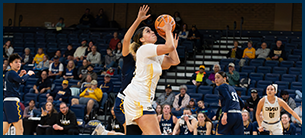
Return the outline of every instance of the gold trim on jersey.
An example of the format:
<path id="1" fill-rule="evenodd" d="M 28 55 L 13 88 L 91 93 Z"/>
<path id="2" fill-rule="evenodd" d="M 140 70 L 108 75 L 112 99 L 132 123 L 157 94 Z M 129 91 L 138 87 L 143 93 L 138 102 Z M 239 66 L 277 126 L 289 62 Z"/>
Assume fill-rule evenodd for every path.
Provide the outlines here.
<path id="1" fill-rule="evenodd" d="M 19 103 L 18 101 L 16 102 L 17 108 L 19 119 L 21 119 L 22 115 L 21 117 L 20 111 L 21 113 Z"/>
<path id="2" fill-rule="evenodd" d="M 150 64 L 148 65 L 147 66 L 148 71 L 149 75 L 148 73 L 149 77 L 147 84 L 148 90 L 147 96 L 149 96 L 147 98 L 149 99 L 147 99 L 150 104 L 151 96 L 151 87 L 153 75 L 153 64 Z"/>
<path id="3" fill-rule="evenodd" d="M 121 103 L 119 107 L 120 107 L 120 109 L 125 116 L 125 114 L 123 106 L 124 101 L 125 100 L 121 99 Z"/>
<path id="4" fill-rule="evenodd" d="M 141 102 L 138 102 L 134 101 L 134 103 L 136 107 L 136 115 L 134 119 L 133 120 L 138 118 L 142 116 L 143 114 L 143 106 L 139 103 Z"/>

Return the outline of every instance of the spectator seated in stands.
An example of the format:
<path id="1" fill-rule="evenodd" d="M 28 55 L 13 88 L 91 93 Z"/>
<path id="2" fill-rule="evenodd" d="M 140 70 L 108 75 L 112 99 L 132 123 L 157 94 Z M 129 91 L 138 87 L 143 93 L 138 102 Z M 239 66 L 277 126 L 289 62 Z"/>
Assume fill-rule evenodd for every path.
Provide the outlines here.
<path id="1" fill-rule="evenodd" d="M 39 135 L 52 135 L 52 127 L 55 123 L 56 125 L 56 121 L 58 114 L 58 113 L 55 109 L 52 103 L 53 102 L 47 102 L 44 107 L 45 108 L 44 110 L 42 106 L 41 109 L 41 118 L 40 123 L 36 128 L 36 134 Z"/>
<path id="2" fill-rule="evenodd" d="M 64 69 L 63 73 L 63 77 L 65 80 L 72 79 L 76 79 L 78 78 L 77 74 L 77 70 L 76 68 L 73 60 L 70 60 L 67 65 L 66 68 L 67 69 Z"/>
<path id="3" fill-rule="evenodd" d="M 266 59 L 268 56 L 270 52 L 270 50 L 271 49 L 267 48 L 267 43 L 263 42 L 261 45 L 261 48 L 257 49 L 255 53 L 256 54 L 256 58 Z"/>
<path id="4" fill-rule="evenodd" d="M 251 97 L 246 100 L 245 105 L 245 109 L 247 109 L 248 110 L 250 114 L 250 118 L 252 121 L 252 122 L 256 121 L 256 111 L 257 105 L 260 99 L 260 98 L 256 89 L 253 89 L 249 92 L 251 92 Z"/>
<path id="5" fill-rule="evenodd" d="M 189 32 L 188 38 L 187 39 L 194 42 L 195 47 L 196 45 L 197 52 L 201 53 L 202 48 L 201 39 L 201 35 L 197 28 L 196 29 L 196 25 L 193 25 L 190 31 Z"/>
<path id="6" fill-rule="evenodd" d="M 90 14 L 90 9 L 88 8 L 86 8 L 85 12 L 81 18 L 80 19 L 78 27 L 81 28 L 88 28 L 92 26 L 94 26 L 95 22 L 94 24 L 95 19 L 93 15 Z"/>
<path id="7" fill-rule="evenodd" d="M 211 109 L 206 106 L 205 105 L 204 101 L 203 100 L 199 100 L 197 103 L 198 107 L 198 111 L 197 109 L 196 113 L 202 112 L 208 116 L 209 118 L 213 118 L 215 115 L 215 114 Z"/>
<path id="8" fill-rule="evenodd" d="M 74 60 L 74 56 L 73 58 L 75 51 L 72 46 L 72 45 L 69 44 L 67 47 L 67 49 L 63 55 L 63 57 L 64 57 L 68 60 Z"/>
<path id="9" fill-rule="evenodd" d="M 229 85 L 234 86 L 238 86 L 240 77 L 239 72 L 235 71 L 235 67 L 234 63 L 229 63 L 228 68 L 228 72 L 225 73 L 227 74 L 229 81 Z"/>
<path id="10" fill-rule="evenodd" d="M 92 46 L 94 46 L 93 41 L 90 41 L 88 44 L 88 46 L 85 51 L 85 55 L 84 57 L 86 60 L 88 55 L 91 51 L 92 53 Z"/>
<path id="11" fill-rule="evenodd" d="M 79 95 L 81 99 L 73 98 L 71 102 L 73 104 L 71 105 L 79 104 L 86 105 L 87 110 L 85 118 L 85 120 L 89 120 L 89 116 L 92 109 L 95 109 L 99 107 L 99 102 L 101 101 L 103 94 L 102 90 L 101 89 L 97 87 L 97 82 L 98 81 L 95 80 L 91 81 L 91 88 L 87 88 Z"/>
<path id="12" fill-rule="evenodd" d="M 87 75 L 85 80 L 83 81 L 85 82 L 78 82 L 78 86 L 80 86 L 81 90 L 82 91 L 83 91 L 87 88 L 90 88 L 91 86 L 91 81 L 93 80 L 91 76 L 92 75 Z"/>
<path id="13" fill-rule="evenodd" d="M 243 55 L 243 50 L 242 49 L 237 46 L 239 46 L 239 42 L 237 40 L 234 40 L 233 44 L 234 42 L 234 47 L 231 49 L 227 55 L 227 58 L 237 59 L 241 59 Z"/>
<path id="14" fill-rule="evenodd" d="M 281 115 L 281 119 L 283 130 L 283 135 L 296 135 L 296 126 L 292 123 L 290 123 L 290 118 L 288 114 L 286 113 L 285 113 Z"/>
<path id="15" fill-rule="evenodd" d="M 49 69 L 49 77 L 53 79 L 53 80 L 58 79 L 62 76 L 62 73 L 64 69 L 63 64 L 59 62 L 59 57 L 55 55 L 53 59 L 54 62 L 50 64 Z"/>
<path id="16" fill-rule="evenodd" d="M 8 61 L 9 60 L 5 59 L 4 58 L 3 63 L 6 67 L 6 71 L 10 69 L 11 69 L 8 63 Z"/>
<path id="17" fill-rule="evenodd" d="M 3 58 L 8 58 L 14 51 L 14 49 L 12 45 L 11 46 L 11 42 L 9 39 L 3 46 Z"/>
<path id="18" fill-rule="evenodd" d="M 35 107 L 35 99 L 34 101 L 33 99 L 29 101 L 29 105 L 27 107 L 26 106 L 23 114 L 23 118 L 36 117 L 36 115 L 34 115 L 34 112 L 36 111 L 33 111 L 38 109 Z"/>
<path id="19" fill-rule="evenodd" d="M 108 74 L 107 73 L 104 77 L 104 81 L 101 83 L 100 88 L 103 92 L 104 93 L 111 94 L 109 93 L 113 92 L 113 84 L 111 80 L 111 76 Z"/>
<path id="20" fill-rule="evenodd" d="M 64 18 L 60 17 L 58 23 L 57 22 L 56 27 L 59 27 L 64 28 L 65 27 Z"/>
<path id="21" fill-rule="evenodd" d="M 115 50 L 113 50 L 113 54 L 114 54 L 116 58 L 116 62 L 118 65 L 118 67 L 122 68 L 123 63 L 123 59 L 122 56 L 123 58 L 122 53 L 122 43 L 120 42 L 118 42 Z"/>
<path id="22" fill-rule="evenodd" d="M 62 102 L 69 103 L 69 99 L 71 95 L 71 91 L 68 84 L 69 84 L 68 80 L 63 80 L 62 85 L 62 87 L 58 89 L 56 89 L 52 92 L 47 94 L 47 96 L 51 95 L 51 96 L 55 97 L 53 102 L 56 106 L 56 104 L 60 104 Z"/>
<path id="23" fill-rule="evenodd" d="M 86 78 L 87 75 L 91 75 L 91 76 L 93 80 L 97 80 L 97 74 L 94 72 L 92 71 L 94 70 L 93 65 L 91 65 L 91 64 L 87 66 L 87 70 L 86 74 L 82 75 L 81 82 L 83 82 Z"/>
<path id="24" fill-rule="evenodd" d="M 50 60 L 49 62 L 48 57 L 49 56 L 45 55 L 43 56 L 43 60 L 38 64 L 33 67 L 33 69 L 37 75 L 37 71 L 39 71 L 48 70 L 50 65 Z"/>
<path id="25" fill-rule="evenodd" d="M 187 86 L 185 85 L 181 85 L 179 89 L 180 91 L 180 93 L 176 95 L 174 100 L 173 105 L 172 113 L 176 116 L 181 116 L 183 112 L 183 109 L 188 105 L 190 100 L 190 96 L 186 93 L 187 89 Z"/>
<path id="26" fill-rule="evenodd" d="M 294 99 L 290 97 L 288 92 L 284 90 L 282 90 L 280 94 L 281 98 L 286 102 L 289 107 L 293 110 L 296 108 L 296 104 Z M 281 112 L 281 114 L 286 113 L 288 113 L 286 110 L 282 109 Z"/>
<path id="27" fill-rule="evenodd" d="M 179 33 L 179 30 L 183 30 L 181 28 L 182 20 L 180 16 L 180 14 L 177 10 L 174 14 L 174 18 L 176 25 L 174 32 L 177 33 Z"/>
<path id="28" fill-rule="evenodd" d="M 109 69 L 108 68 L 116 66 L 116 58 L 114 54 L 112 53 L 112 49 L 111 48 L 107 48 L 107 55 L 105 55 L 105 59 L 104 64 L 105 62 L 104 69 L 105 70 Z"/>
<path id="29" fill-rule="evenodd" d="M 113 34 L 113 38 L 110 40 L 109 44 L 109 48 L 112 48 L 110 49 L 115 50 L 116 47 L 118 42 L 120 42 L 120 39 L 118 37 L 118 32 L 114 32 Z"/>
<path id="30" fill-rule="evenodd" d="M 253 43 L 252 41 L 248 41 L 248 47 L 244 49 L 242 58 L 239 63 L 239 64 L 241 67 L 245 65 L 245 64 L 247 65 L 249 60 L 252 59 L 256 58 L 255 57 L 255 52 L 256 52 L 255 48 L 252 47 Z"/>
<path id="31" fill-rule="evenodd" d="M 62 102 L 60 105 L 60 113 L 59 111 L 56 121 L 56 125 L 55 123 L 52 127 L 52 134 L 55 135 L 62 135 L 66 134 L 71 135 L 79 135 L 79 131 L 78 128 L 76 115 L 70 110 L 66 103 Z"/>
<path id="32" fill-rule="evenodd" d="M 53 103 L 54 101 L 54 100 L 53 96 L 49 95 L 48 94 L 46 101 L 46 102 L 50 102 Z"/>
<path id="33" fill-rule="evenodd" d="M 195 103 L 196 102 L 195 99 L 191 98 L 188 105 L 187 104 L 187 108 L 190 108 L 193 115 L 194 114 L 195 115 L 197 110 L 198 110 L 197 104 L 196 106 Z"/>
<path id="34" fill-rule="evenodd" d="M 164 91 L 159 97 L 158 96 L 156 101 L 158 105 L 166 105 L 164 104 L 172 105 L 174 101 L 175 97 L 175 95 L 172 91 L 172 86 L 169 84 L 167 84 L 165 89 L 165 93 Z"/>
<path id="35" fill-rule="evenodd" d="M 38 64 L 42 61 L 43 61 L 43 56 L 45 55 L 43 51 L 43 48 L 38 48 L 37 54 L 35 56 L 32 62 L 32 64 L 35 64 L 33 63 Z"/>
<path id="36" fill-rule="evenodd" d="M 276 46 L 277 47 L 271 48 L 271 50 L 267 59 L 265 60 L 278 60 L 280 62 L 284 60 L 285 58 L 286 60 L 286 54 L 283 44 L 282 46 L 282 41 L 278 40 L 277 39 Z"/>
<path id="37" fill-rule="evenodd" d="M 33 61 L 33 56 L 30 52 L 30 49 L 29 48 L 25 48 L 24 53 L 22 56 L 22 66 L 29 64 L 31 64 Z"/>
<path id="38" fill-rule="evenodd" d="M 97 51 L 97 47 L 96 46 L 92 46 L 91 51 L 88 55 L 86 59 L 89 61 L 89 64 L 93 64 L 95 66 L 100 66 L 101 62 L 101 54 Z"/>
<path id="39" fill-rule="evenodd" d="M 84 60 L 85 53 L 87 48 L 87 42 L 88 41 L 84 40 L 81 42 L 81 46 L 78 47 L 75 51 L 73 57 L 74 55 L 74 60 L 78 61 L 83 60 Z"/>
<path id="40" fill-rule="evenodd" d="M 52 82 L 48 76 L 47 71 L 42 71 L 41 76 L 41 78 L 39 78 L 34 86 L 28 91 L 31 93 L 41 94 L 44 93 L 50 93 L 51 91 Z"/>
<path id="41" fill-rule="evenodd" d="M 221 70 L 220 66 L 217 62 L 216 64 L 214 64 L 213 68 L 214 72 L 212 72 L 209 76 L 207 80 L 206 78 L 206 84 L 207 82 L 208 86 L 212 86 L 216 87 L 215 80 L 215 74 Z"/>
<path id="42" fill-rule="evenodd" d="M 57 123 L 56 122 L 57 116 L 58 114 L 53 105 L 52 102 L 47 102 L 44 107 L 44 110 L 41 106 L 41 116 L 40 123 L 36 128 L 36 134 L 39 135 L 52 135 L 52 126 Z"/>
<path id="43" fill-rule="evenodd" d="M 294 113 L 295 111 L 296 113 L 302 120 L 302 102 L 301 100 L 301 105 L 294 109 Z M 300 126 L 300 127 L 303 125 L 299 122 L 301 121 L 298 121 L 295 117 L 291 116 L 291 120 L 296 126 Z"/>
<path id="44" fill-rule="evenodd" d="M 86 76 L 87 72 L 87 67 L 89 64 L 88 65 L 88 60 L 84 59 L 82 63 L 82 65 L 83 66 L 79 67 L 77 74 L 79 79 L 82 79 L 85 74 Z"/>
<path id="45" fill-rule="evenodd" d="M 114 111 L 114 107 L 112 107 L 111 110 L 111 116 L 108 117 L 108 124 L 106 128 L 106 130 L 111 131 L 119 132 L 124 133 L 124 126 L 123 128 L 122 124 L 120 124 L 115 115 Z"/>
<path id="46" fill-rule="evenodd" d="M 188 27 L 186 23 L 184 23 L 179 33 L 179 38 L 181 43 L 186 40 L 189 34 Z"/>
<path id="47" fill-rule="evenodd" d="M 22 118 L 24 128 L 23 135 L 34 135 L 35 129 L 37 125 L 37 122 L 35 122 L 28 118 L 32 117 L 36 117 L 40 115 L 40 114 L 36 107 L 35 106 L 35 99 L 34 101 L 33 99 L 29 101 L 29 106 L 28 106 L 24 109 L 23 118 L 23 120 Z"/>
<path id="48" fill-rule="evenodd" d="M 204 85 L 206 81 L 206 77 L 205 73 L 206 74 L 205 70 L 205 66 L 204 65 L 200 65 L 199 67 L 199 71 L 197 71 L 193 74 L 191 79 L 191 83 L 198 87 L 201 85 Z"/>
<path id="49" fill-rule="evenodd" d="M 64 57 L 63 58 L 60 50 L 57 50 L 55 53 L 56 56 L 59 57 L 59 62 L 63 64 L 65 64 L 66 60 Z M 55 62 L 54 61 L 53 58 L 54 60 L 54 56 L 51 60 L 52 60 L 51 63 Z"/>
<path id="50" fill-rule="evenodd" d="M 99 11 L 100 12 L 96 15 L 95 22 L 97 27 L 99 27 L 104 28 L 109 27 L 109 23 L 108 18 L 106 14 L 104 14 L 104 11 L 102 7 Z"/>

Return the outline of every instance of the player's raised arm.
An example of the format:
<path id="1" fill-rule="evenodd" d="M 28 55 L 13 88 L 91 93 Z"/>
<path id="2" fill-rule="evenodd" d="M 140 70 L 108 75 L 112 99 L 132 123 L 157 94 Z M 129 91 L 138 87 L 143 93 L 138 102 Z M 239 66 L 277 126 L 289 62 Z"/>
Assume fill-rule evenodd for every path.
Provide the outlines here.
<path id="1" fill-rule="evenodd" d="M 124 37 L 122 50 L 122 54 L 124 57 L 128 55 L 129 53 L 129 47 L 131 39 L 135 31 L 141 22 L 151 16 L 150 14 L 148 15 L 146 15 L 150 7 L 147 5 L 142 5 L 144 6 L 140 7 L 136 20 L 134 22 L 131 26 L 126 33 Z"/>

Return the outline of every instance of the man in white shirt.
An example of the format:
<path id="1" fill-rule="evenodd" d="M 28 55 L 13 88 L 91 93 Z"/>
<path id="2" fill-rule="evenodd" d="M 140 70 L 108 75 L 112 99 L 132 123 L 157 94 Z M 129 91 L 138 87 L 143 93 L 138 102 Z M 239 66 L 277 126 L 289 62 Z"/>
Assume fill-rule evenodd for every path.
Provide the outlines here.
<path id="1" fill-rule="evenodd" d="M 270 50 L 271 49 L 267 48 L 267 45 L 264 41 L 261 45 L 261 48 L 257 49 L 257 51 L 255 53 L 257 57 L 257 58 L 261 58 L 266 59 L 268 57 Z"/>
<path id="2" fill-rule="evenodd" d="M 89 62 L 89 64 L 94 64 L 95 66 L 99 66 L 101 61 L 101 54 L 97 51 L 97 47 L 96 46 L 92 46 L 91 51 L 93 52 L 91 52 L 87 55 L 87 59 Z"/>
<path id="3" fill-rule="evenodd" d="M 73 55 L 75 60 L 77 61 L 85 59 L 84 58 L 85 54 L 87 46 L 86 47 L 87 41 L 85 40 L 84 39 L 81 43 L 82 45 L 78 47 L 74 53 L 74 55 Z"/>

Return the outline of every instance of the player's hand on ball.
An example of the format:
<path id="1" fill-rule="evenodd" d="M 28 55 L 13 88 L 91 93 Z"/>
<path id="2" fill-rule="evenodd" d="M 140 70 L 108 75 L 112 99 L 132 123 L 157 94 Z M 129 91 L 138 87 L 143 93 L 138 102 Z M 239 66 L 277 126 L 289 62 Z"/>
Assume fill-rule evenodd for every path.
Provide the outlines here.
<path id="1" fill-rule="evenodd" d="M 142 5 L 144 6 L 140 7 L 138 14 L 138 17 L 137 18 L 142 21 L 147 19 L 147 18 L 151 16 L 150 14 L 148 15 L 146 15 L 149 10 L 150 7 L 147 5 Z"/>
<path id="2" fill-rule="evenodd" d="M 162 27 L 157 27 L 159 28 L 165 31 L 165 32 L 170 31 L 171 33 L 172 29 L 172 23 L 173 21 L 170 22 L 170 20 L 168 18 L 167 21 L 163 18 L 165 17 L 163 15 L 162 19 L 164 23 L 164 26 Z"/>
<path id="3" fill-rule="evenodd" d="M 175 48 L 177 48 L 179 39 L 179 35 L 178 37 L 176 32 L 174 39 L 174 44 Z"/>
<path id="4" fill-rule="evenodd" d="M 36 74 L 31 70 L 29 71 L 28 72 L 28 73 L 30 76 L 34 74 Z"/>

